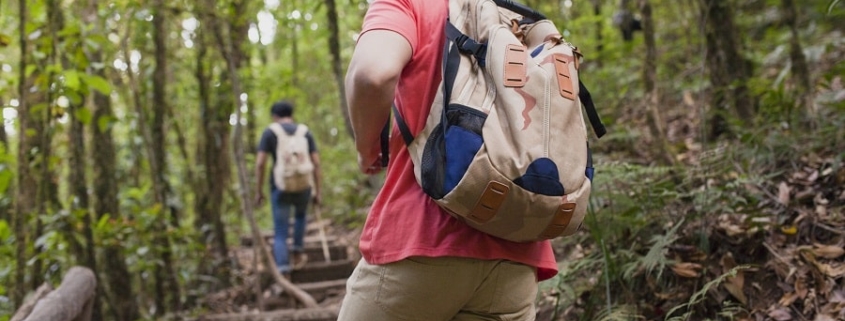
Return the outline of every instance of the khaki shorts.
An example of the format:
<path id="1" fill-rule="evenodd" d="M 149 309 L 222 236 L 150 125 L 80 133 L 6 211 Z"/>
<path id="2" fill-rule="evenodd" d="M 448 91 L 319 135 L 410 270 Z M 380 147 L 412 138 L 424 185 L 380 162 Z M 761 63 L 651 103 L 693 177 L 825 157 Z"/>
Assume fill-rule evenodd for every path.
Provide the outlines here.
<path id="1" fill-rule="evenodd" d="M 377 321 L 400 320 L 440 321 L 461 320 L 535 320 L 534 302 L 537 294 L 536 271 L 532 267 L 504 260 L 484 260 L 450 257 L 433 258 L 425 257 L 414 257 L 384 265 L 370 265 L 362 258 L 347 283 L 347 291 L 337 320 L 348 321 Z"/>

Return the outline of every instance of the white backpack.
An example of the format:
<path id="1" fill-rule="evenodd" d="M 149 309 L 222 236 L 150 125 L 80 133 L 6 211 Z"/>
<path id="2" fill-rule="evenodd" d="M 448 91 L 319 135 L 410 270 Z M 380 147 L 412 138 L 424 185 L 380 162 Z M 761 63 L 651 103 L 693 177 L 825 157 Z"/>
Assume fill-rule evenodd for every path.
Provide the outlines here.
<path id="1" fill-rule="evenodd" d="M 598 137 L 606 132 L 586 90 L 579 80 L 579 51 L 563 39 L 553 23 L 532 9 L 508 0 L 454 0 L 449 3 L 449 21 L 445 22 L 446 41 L 443 60 L 443 78 L 423 131 L 413 136 L 395 105 L 393 113 L 414 164 L 415 175 L 423 190 L 445 210 L 478 230 L 510 241 L 521 242 L 542 240 L 575 233 L 583 220 L 588 206 L 593 171 L 582 107 L 582 102 Z"/>
<path id="2" fill-rule="evenodd" d="M 313 183 L 313 175 L 314 165 L 311 160 L 308 140 L 306 136 L 308 132 L 308 127 L 302 124 L 297 124 L 297 128 L 293 134 L 288 134 L 284 129 L 282 125 L 278 123 L 273 123 L 269 127 L 277 137 L 276 154 L 276 160 L 273 168 L 274 182 L 277 188 L 282 191 L 289 192 L 298 192 L 306 190 L 312 187 Z"/>

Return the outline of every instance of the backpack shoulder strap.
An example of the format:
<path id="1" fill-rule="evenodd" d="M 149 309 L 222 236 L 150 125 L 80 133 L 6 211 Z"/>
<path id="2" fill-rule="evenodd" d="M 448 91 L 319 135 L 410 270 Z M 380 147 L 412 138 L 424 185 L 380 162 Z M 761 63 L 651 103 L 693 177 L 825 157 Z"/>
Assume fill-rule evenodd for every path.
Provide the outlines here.
<path id="1" fill-rule="evenodd" d="M 304 124 L 296 124 L 297 127 L 295 131 L 294 132 L 293 136 L 302 137 L 303 137 L 309 132 L 309 128 Z"/>
<path id="2" fill-rule="evenodd" d="M 267 127 L 278 137 L 276 138 L 280 138 L 286 136 L 287 136 L 287 134 L 283 127 L 280 123 L 273 122 Z"/>

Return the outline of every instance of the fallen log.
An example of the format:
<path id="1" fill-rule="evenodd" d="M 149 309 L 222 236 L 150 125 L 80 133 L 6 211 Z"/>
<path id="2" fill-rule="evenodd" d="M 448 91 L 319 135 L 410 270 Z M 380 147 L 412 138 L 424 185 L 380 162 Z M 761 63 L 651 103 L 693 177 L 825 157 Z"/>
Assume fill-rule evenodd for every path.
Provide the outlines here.
<path id="1" fill-rule="evenodd" d="M 37 302 L 43 298 L 52 291 L 53 291 L 53 287 L 48 283 L 44 283 L 27 299 L 24 302 L 14 315 L 9 321 L 23 321 L 33 310 Z"/>
<path id="2" fill-rule="evenodd" d="M 307 308 L 309 309 L 283 310 L 259 313 L 226 314 L 201 316 L 195 319 L 188 319 L 191 321 L 333 321 L 337 320 L 339 310 L 335 308 Z"/>
<path id="3" fill-rule="evenodd" d="M 23 321 L 90 321 L 96 287 L 96 277 L 90 269 L 82 267 L 72 267 L 65 275 L 60 286 L 36 302 L 31 312 Z"/>

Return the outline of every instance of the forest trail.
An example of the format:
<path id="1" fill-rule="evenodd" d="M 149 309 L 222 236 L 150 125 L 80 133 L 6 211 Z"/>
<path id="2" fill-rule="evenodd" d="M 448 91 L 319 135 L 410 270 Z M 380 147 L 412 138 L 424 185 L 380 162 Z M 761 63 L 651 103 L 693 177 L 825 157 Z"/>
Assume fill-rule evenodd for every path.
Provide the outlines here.
<path id="1" fill-rule="evenodd" d="M 208 312 L 192 320 L 201 321 L 336 321 L 341 301 L 345 293 L 346 280 L 351 274 L 360 256 L 354 244 L 358 236 L 338 231 L 326 221 L 319 223 L 310 216 L 305 239 L 305 252 L 308 258 L 305 266 L 292 272 L 290 278 L 291 282 L 314 298 L 319 303 L 319 308 L 306 308 L 283 290 L 267 273 L 256 273 L 265 269 L 265 265 L 256 255 L 253 238 L 246 236 L 242 237 L 239 246 L 231 250 L 232 259 L 236 262 L 238 270 L 234 273 L 245 280 L 242 284 L 225 290 L 207 295 L 204 299 Z M 262 232 L 266 245 L 272 248 L 273 242 L 273 231 Z M 325 229 L 328 260 L 324 254 L 323 241 L 320 235 L 321 223 Z"/>

